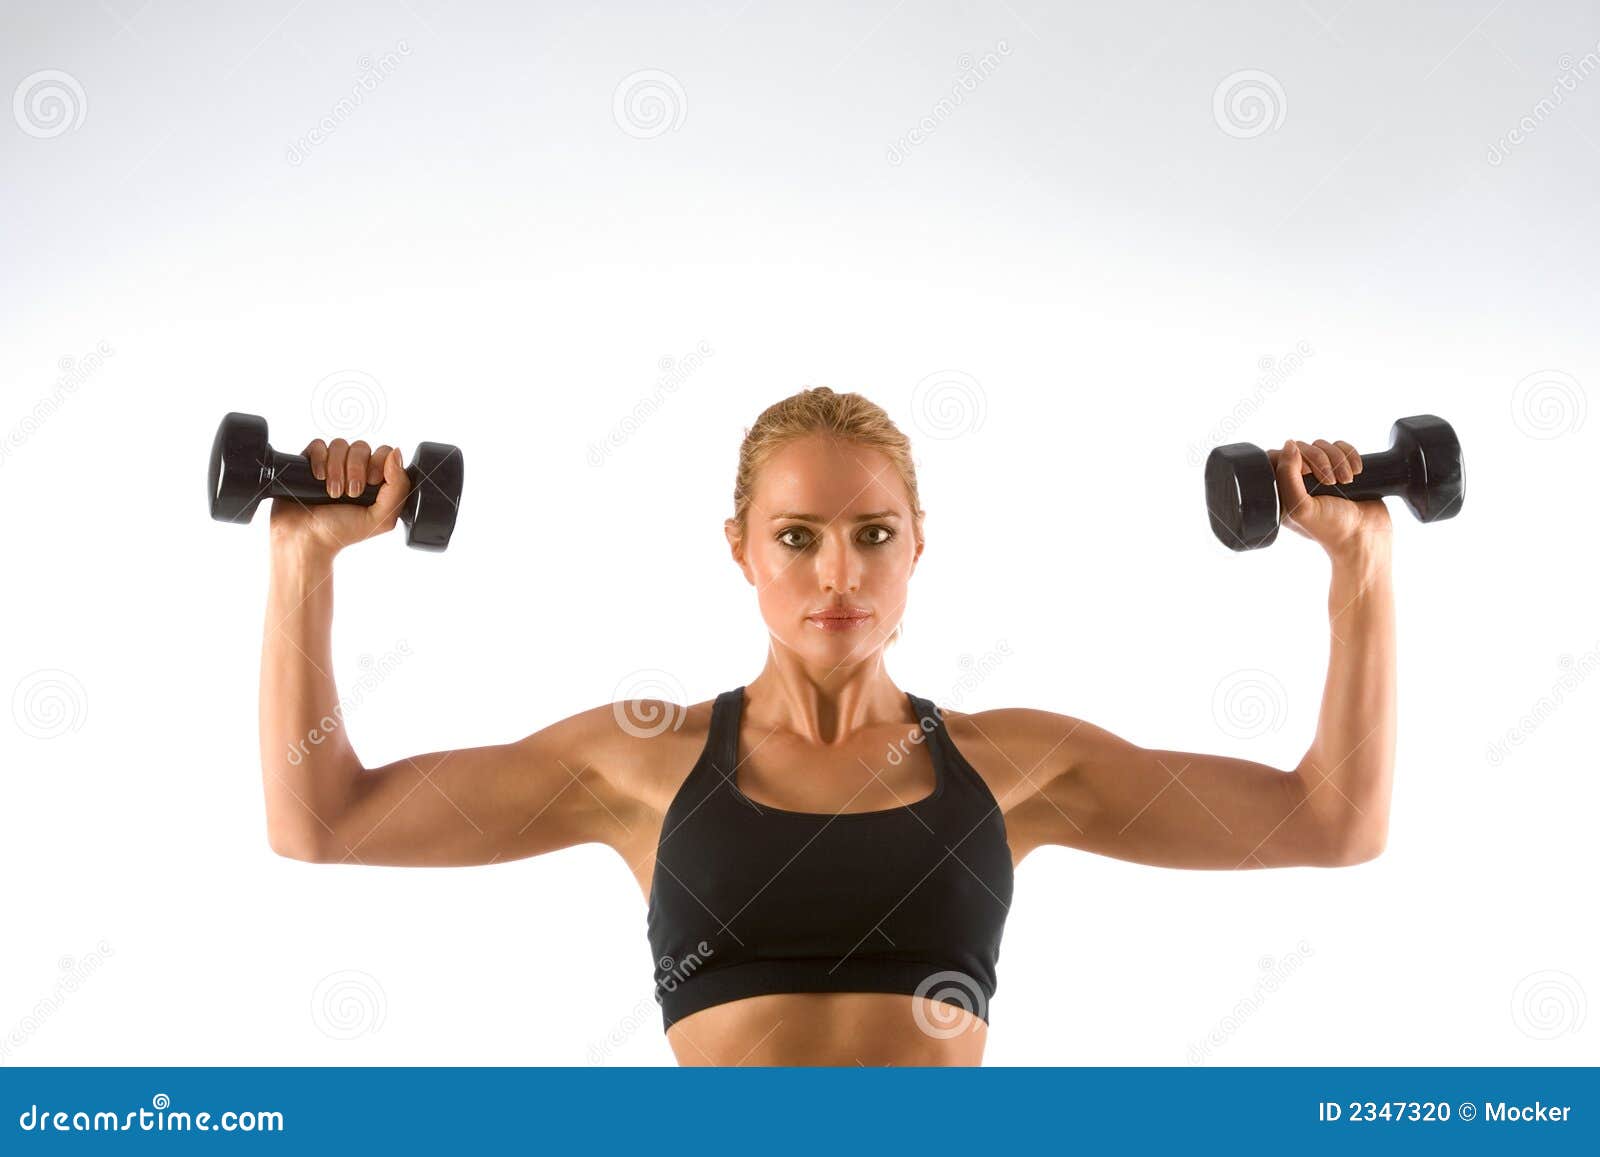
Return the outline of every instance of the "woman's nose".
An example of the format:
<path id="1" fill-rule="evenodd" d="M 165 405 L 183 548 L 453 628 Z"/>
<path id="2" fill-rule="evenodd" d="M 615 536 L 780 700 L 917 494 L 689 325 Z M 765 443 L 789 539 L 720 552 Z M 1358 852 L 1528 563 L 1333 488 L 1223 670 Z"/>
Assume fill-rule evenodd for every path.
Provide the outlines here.
<path id="1" fill-rule="evenodd" d="M 844 543 L 825 543 L 819 554 L 819 578 L 826 589 L 837 591 L 854 591 L 859 587 L 860 564 L 855 552 Z"/>

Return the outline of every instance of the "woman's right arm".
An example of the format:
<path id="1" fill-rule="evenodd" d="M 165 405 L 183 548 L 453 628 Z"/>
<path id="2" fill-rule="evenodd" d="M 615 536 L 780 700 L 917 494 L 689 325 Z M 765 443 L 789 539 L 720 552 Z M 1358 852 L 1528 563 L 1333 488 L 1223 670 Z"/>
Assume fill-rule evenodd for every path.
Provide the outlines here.
<path id="1" fill-rule="evenodd" d="M 352 493 L 381 480 L 383 487 L 375 505 L 304 507 L 273 500 L 271 576 L 261 665 L 260 746 L 270 847 L 280 855 L 304 861 L 418 866 L 471 865 L 520 858 L 588 842 L 614 843 L 625 834 L 635 805 L 606 775 L 634 754 L 610 704 L 579 713 L 513 743 L 420 755 L 366 770 L 350 743 L 332 673 L 333 560 L 341 547 L 392 528 L 407 487 L 397 452 L 366 456 L 336 442 L 329 448 L 316 441 L 306 450 L 319 477 L 330 471 Z"/>

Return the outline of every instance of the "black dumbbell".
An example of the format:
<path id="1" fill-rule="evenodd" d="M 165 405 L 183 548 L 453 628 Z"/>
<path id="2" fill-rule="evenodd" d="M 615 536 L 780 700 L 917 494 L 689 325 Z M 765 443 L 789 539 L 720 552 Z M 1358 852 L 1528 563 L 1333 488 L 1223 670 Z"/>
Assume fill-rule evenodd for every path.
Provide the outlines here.
<path id="1" fill-rule="evenodd" d="M 212 447 L 208 482 L 211 517 L 222 522 L 249 523 L 262 498 L 290 498 L 305 506 L 341 503 L 369 506 L 376 502 L 379 486 L 368 486 L 357 496 L 329 497 L 325 482 L 314 477 L 308 457 L 279 453 L 268 445 L 266 420 L 260 416 L 231 412 L 222 419 Z M 446 548 L 455 525 L 463 483 L 463 456 L 456 446 L 433 442 L 420 442 L 406 471 L 411 487 L 398 517 L 407 525 L 407 546 L 439 552 Z"/>
<path id="2" fill-rule="evenodd" d="M 1362 456 L 1362 470 L 1348 483 L 1324 484 L 1308 473 L 1303 479 L 1309 495 L 1334 495 L 1353 500 L 1380 499 L 1388 495 L 1400 495 L 1421 522 L 1430 522 L 1454 517 L 1460 510 L 1464 490 L 1462 449 L 1454 431 L 1448 423 L 1435 415 L 1425 414 L 1397 419 L 1392 428 L 1390 449 Z M 1214 447 L 1207 458 L 1204 474 L 1207 509 L 1213 531 L 1221 542 L 1237 552 L 1267 546 L 1275 540 L 1280 522 L 1277 482 L 1267 451 L 1247 442 Z"/>

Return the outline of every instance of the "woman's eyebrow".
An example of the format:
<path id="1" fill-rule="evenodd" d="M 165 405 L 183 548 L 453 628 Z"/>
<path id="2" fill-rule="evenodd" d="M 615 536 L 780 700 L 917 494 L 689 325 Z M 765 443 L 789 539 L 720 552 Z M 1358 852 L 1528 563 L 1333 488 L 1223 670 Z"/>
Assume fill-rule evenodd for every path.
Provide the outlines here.
<path id="1" fill-rule="evenodd" d="M 775 513 L 770 516 L 770 520 L 780 520 L 787 519 L 820 523 L 829 521 L 820 515 L 785 511 Z M 851 520 L 857 522 L 900 518 L 899 514 L 891 510 L 864 513 L 854 516 Z"/>

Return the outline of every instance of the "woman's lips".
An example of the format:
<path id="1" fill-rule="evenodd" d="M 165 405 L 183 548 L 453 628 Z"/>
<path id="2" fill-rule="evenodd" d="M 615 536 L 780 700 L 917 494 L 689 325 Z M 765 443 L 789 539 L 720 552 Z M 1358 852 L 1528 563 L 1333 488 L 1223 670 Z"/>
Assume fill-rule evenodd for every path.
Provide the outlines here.
<path id="1" fill-rule="evenodd" d="M 831 633 L 855 630 L 867 623 L 872 616 L 870 611 L 860 610 L 859 611 L 833 612 L 808 616 L 806 621 L 821 630 Z"/>

